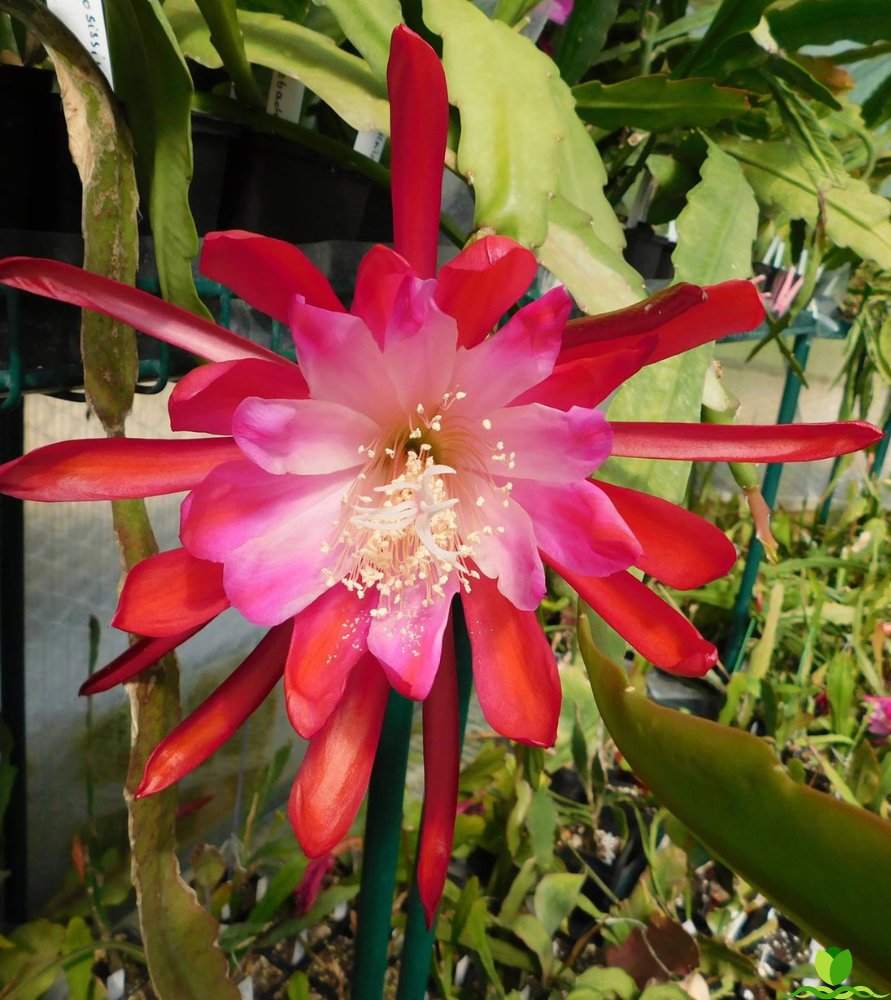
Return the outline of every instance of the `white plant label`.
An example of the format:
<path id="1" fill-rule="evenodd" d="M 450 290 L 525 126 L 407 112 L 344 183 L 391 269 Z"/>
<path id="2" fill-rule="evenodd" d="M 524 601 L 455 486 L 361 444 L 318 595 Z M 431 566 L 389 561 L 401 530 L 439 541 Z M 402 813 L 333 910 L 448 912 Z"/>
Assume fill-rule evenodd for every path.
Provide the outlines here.
<path id="1" fill-rule="evenodd" d="M 372 130 L 359 132 L 354 143 L 354 150 L 378 162 L 380 161 L 382 156 L 387 137 L 384 133 Z"/>
<path id="2" fill-rule="evenodd" d="M 300 120 L 305 92 L 305 85 L 297 80 L 276 71 L 272 73 L 272 81 L 269 92 L 266 110 L 268 114 L 296 123 Z"/>
<path id="3" fill-rule="evenodd" d="M 109 46 L 102 0 L 48 0 L 48 7 L 78 39 L 91 56 L 108 81 L 109 85 L 113 88 L 113 78 Z"/>

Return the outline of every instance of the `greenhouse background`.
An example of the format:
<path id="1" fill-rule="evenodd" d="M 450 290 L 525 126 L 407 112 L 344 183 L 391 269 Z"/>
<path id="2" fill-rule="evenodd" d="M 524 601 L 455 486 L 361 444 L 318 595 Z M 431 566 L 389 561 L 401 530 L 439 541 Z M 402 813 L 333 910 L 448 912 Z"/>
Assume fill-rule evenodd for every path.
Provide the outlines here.
<path id="1" fill-rule="evenodd" d="M 513 1000 L 743 1000 L 891 989 L 891 565 L 887 541 L 891 361 L 891 12 L 880 0 L 127 0 L 0 0 L 0 258 L 0 297 L 0 807 L 2 814 L 0 996 L 11 1000 L 509 997 Z M 360 501 L 372 505 L 410 477 L 418 436 L 442 478 L 410 487 L 460 512 L 444 549 L 360 505 L 347 525 L 372 533 L 353 570 L 335 564 L 350 592 L 391 532 L 403 532 L 452 586 L 436 640 L 411 632 L 428 685 L 379 638 L 357 639 L 358 660 L 335 635 L 381 622 L 317 592 L 277 618 L 256 613 L 267 567 L 248 596 L 237 548 L 216 555 L 194 534 L 260 524 L 277 485 L 233 501 L 169 444 L 232 432 L 240 463 L 296 483 L 336 472 L 281 424 L 274 446 L 244 417 L 253 406 L 347 405 L 382 413 L 388 389 L 367 368 L 380 354 L 399 408 L 429 377 L 433 323 L 457 336 L 456 372 L 512 343 L 478 389 L 518 382 L 498 412 L 549 411 L 551 447 L 530 424 L 495 445 L 486 489 L 528 522 L 533 554 L 469 533 L 459 445 L 435 443 L 465 403 L 454 380 L 432 419 L 420 402 L 387 450 L 394 472 Z M 571 489 L 598 489 L 584 518 L 563 494 L 521 492 L 570 487 L 582 419 L 616 437 Z M 325 389 L 310 348 L 361 328 L 376 348 L 327 348 L 335 375 Z M 501 472 L 525 447 L 546 455 L 514 497 Z M 138 583 L 154 551 L 179 553 L 169 587 Z M 298 548 L 327 529 L 296 511 L 275 528 Z M 340 414 L 303 430 L 336 446 Z M 145 461 L 129 458 L 130 438 L 165 442 Z M 398 495 L 418 526 L 431 516 L 408 490 Z M 81 267 L 152 295 L 85 282 Z M 285 369 L 303 388 L 271 394 Z M 542 578 L 535 609 L 517 595 Z M 112 627 L 115 614 L 146 629 Z"/>

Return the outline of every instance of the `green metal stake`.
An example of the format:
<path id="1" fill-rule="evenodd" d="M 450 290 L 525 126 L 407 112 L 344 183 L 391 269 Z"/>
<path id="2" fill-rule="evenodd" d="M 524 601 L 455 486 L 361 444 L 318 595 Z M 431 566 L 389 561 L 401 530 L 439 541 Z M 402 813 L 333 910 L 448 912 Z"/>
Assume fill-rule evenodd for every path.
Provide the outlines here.
<path id="1" fill-rule="evenodd" d="M 727 669 L 732 672 L 740 663 L 749 620 L 749 606 L 763 556 L 763 546 L 753 533 L 731 622 L 730 633 L 724 651 L 723 661 Z M 793 422 L 802 383 L 795 371 L 790 367 L 787 373 L 777 419 L 777 424 L 788 424 Z M 772 509 L 775 503 L 783 468 L 783 463 L 772 463 L 767 466 L 762 488 L 762 493 L 767 504 Z M 795 336 L 793 348 L 793 355 L 803 371 L 806 367 L 810 346 L 809 334 L 803 333 Z"/>
<path id="2" fill-rule="evenodd" d="M 381 1000 L 387 967 L 396 869 L 402 826 L 402 811 L 413 709 L 413 703 L 392 690 L 389 696 L 385 718 L 369 785 L 361 880 L 357 909 L 357 927 L 352 1000 Z"/>
<path id="3" fill-rule="evenodd" d="M 430 974 L 436 926 L 435 920 L 431 931 L 427 930 L 425 917 L 416 882 L 412 886 L 408 904 L 404 941 L 397 995 L 397 1000 L 423 1000 L 426 992 Z M 458 685 L 459 724 L 459 746 L 463 745 L 469 705 L 473 684 L 471 649 L 460 600 L 455 600 L 453 609 Z"/>

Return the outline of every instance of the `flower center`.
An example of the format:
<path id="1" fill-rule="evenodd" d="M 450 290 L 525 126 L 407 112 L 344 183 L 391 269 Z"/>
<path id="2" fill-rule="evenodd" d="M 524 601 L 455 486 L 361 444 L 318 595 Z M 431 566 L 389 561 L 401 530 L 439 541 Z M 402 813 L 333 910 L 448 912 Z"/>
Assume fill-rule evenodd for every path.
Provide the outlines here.
<path id="1" fill-rule="evenodd" d="M 501 475 L 513 466 L 513 456 L 505 454 L 502 442 L 490 446 L 484 439 L 492 424 L 486 420 L 473 424 L 464 418 L 444 416 L 453 395 L 447 395 L 431 417 L 419 403 L 408 426 L 359 449 L 368 461 L 349 492 L 342 497 L 343 514 L 337 522 L 334 545 L 322 544 L 323 551 L 337 550 L 336 565 L 323 571 L 329 587 L 341 582 L 362 599 L 369 590 L 377 590 L 381 599 L 371 613 L 373 617 L 400 616 L 403 593 L 419 586 L 424 590 L 423 606 L 445 597 L 445 588 L 453 573 L 466 592 L 480 573 L 470 563 L 483 536 L 506 532 L 496 521 L 500 507 L 508 507 L 511 484 L 496 486 L 491 474 Z M 486 502 L 482 488 L 504 498 L 499 502 Z M 372 481 L 385 484 L 368 487 Z"/>
<path id="2" fill-rule="evenodd" d="M 331 586 L 339 579 L 362 598 L 369 589 L 376 589 L 384 600 L 370 614 L 380 617 L 398 609 L 404 589 L 420 585 L 426 589 L 425 603 L 445 596 L 444 587 L 453 572 L 467 585 L 466 578 L 479 575 L 465 563 L 473 554 L 472 546 L 462 542 L 459 533 L 458 498 L 449 495 L 447 477 L 456 476 L 456 469 L 438 463 L 425 452 L 407 450 L 402 471 L 386 484 L 372 489 L 384 499 L 376 506 L 372 495 L 359 496 L 348 502 L 338 539 L 343 548 L 343 574 L 326 573 Z"/>

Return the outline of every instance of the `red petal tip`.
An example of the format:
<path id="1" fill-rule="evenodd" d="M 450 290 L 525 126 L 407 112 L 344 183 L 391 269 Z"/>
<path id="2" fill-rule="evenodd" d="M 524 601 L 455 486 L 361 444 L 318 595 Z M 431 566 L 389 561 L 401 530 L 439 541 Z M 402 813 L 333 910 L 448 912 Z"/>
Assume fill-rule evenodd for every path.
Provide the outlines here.
<path id="1" fill-rule="evenodd" d="M 666 668 L 666 671 L 677 676 L 690 677 L 701 677 L 708 673 L 718 662 L 718 652 L 712 643 L 704 642 L 702 649 L 692 654 L 680 661 L 672 667 Z"/>

